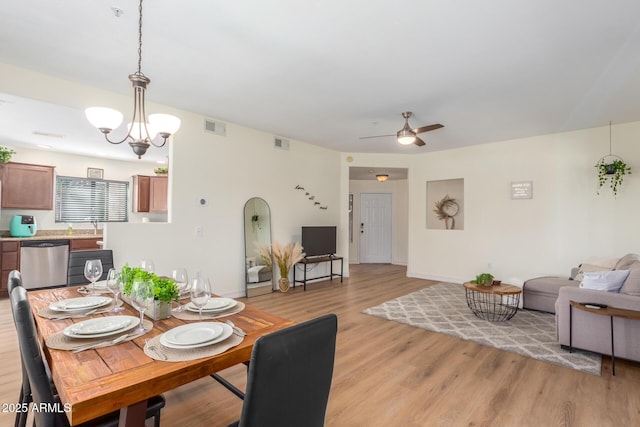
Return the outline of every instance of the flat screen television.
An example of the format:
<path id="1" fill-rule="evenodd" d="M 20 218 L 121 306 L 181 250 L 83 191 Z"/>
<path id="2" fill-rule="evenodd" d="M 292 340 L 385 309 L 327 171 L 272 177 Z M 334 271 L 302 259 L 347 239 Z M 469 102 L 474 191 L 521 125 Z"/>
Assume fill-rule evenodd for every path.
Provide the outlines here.
<path id="1" fill-rule="evenodd" d="M 307 257 L 332 255 L 336 253 L 336 246 L 337 226 L 303 226 L 301 233 L 301 244 Z"/>

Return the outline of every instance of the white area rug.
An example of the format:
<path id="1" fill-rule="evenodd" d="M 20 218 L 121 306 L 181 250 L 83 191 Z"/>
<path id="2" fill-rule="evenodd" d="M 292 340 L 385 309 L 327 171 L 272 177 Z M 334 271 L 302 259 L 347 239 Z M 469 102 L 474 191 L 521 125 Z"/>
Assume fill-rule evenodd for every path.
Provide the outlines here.
<path id="1" fill-rule="evenodd" d="M 380 305 L 366 309 L 363 313 L 390 320 L 476 342 L 480 344 L 516 353 L 539 360 L 567 367 L 597 375 L 601 374 L 601 355 L 594 353 L 574 350 L 573 354 L 563 349 L 557 341 L 555 329 L 555 316 L 552 314 L 526 310 L 519 311 L 510 321 L 494 323 L 477 318 L 468 308 L 465 297 L 465 291 L 462 285 L 447 283 L 441 283 L 386 302 Z"/>

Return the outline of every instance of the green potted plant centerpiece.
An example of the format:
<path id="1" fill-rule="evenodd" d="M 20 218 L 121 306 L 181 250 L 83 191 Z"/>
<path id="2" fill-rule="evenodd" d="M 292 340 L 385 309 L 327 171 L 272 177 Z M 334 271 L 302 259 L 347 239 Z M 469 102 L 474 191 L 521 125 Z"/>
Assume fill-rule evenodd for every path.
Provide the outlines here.
<path id="1" fill-rule="evenodd" d="M 157 320 L 171 317 L 171 301 L 178 301 L 180 293 L 178 287 L 172 279 L 160 277 L 139 267 L 131 267 L 125 264 L 120 273 L 123 284 L 123 296 L 128 297 L 131 292 L 131 288 L 134 280 L 150 280 L 153 284 L 154 301 L 147 309 L 145 313 L 150 317 Z"/>
<path id="2" fill-rule="evenodd" d="M 595 165 L 598 170 L 598 185 L 599 183 L 597 194 L 599 194 L 601 188 L 609 181 L 612 192 L 616 197 L 619 186 L 623 183 L 624 175 L 631 175 L 631 168 L 621 159 L 617 159 L 610 162 L 604 160 L 604 157 Z"/>

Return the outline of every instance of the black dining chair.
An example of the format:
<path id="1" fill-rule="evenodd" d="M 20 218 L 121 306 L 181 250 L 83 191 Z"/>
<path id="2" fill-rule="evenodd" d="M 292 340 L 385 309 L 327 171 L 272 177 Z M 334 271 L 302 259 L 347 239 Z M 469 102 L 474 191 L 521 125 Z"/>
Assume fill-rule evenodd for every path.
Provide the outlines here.
<path id="1" fill-rule="evenodd" d="M 37 332 L 26 290 L 21 286 L 15 285 L 10 296 L 12 310 L 17 331 L 22 362 L 27 374 L 33 403 L 39 407 L 59 407 L 61 411 L 34 411 L 34 427 L 68 427 L 69 423 L 55 390 L 52 386 L 51 378 L 46 369 L 44 360 L 37 337 Z M 163 396 L 154 396 L 148 400 L 146 418 L 154 417 L 155 427 L 160 427 L 160 411 L 166 405 Z M 83 427 L 117 427 L 119 420 L 119 410 L 79 425 Z"/>
<path id="2" fill-rule="evenodd" d="M 22 382 L 18 402 L 21 409 L 25 405 L 29 405 L 32 401 L 31 391 L 26 370 L 21 358 L 22 378 Z M 8 293 L 10 296 L 14 288 L 18 287 L 22 287 L 22 281 L 20 271 L 14 270 L 8 274 Z M 27 419 L 27 411 L 16 411 L 15 423 L 14 427 L 25 427 Z M 14 322 L 15 324 L 15 317 Z"/>
<path id="3" fill-rule="evenodd" d="M 329 314 L 261 337 L 255 342 L 249 364 L 247 383 L 240 420 L 230 426 L 251 427 L 277 426 L 282 427 L 323 427 L 333 374 L 337 328 L 337 318 L 335 314 Z"/>
<path id="4" fill-rule="evenodd" d="M 84 268 L 87 260 L 100 259 L 103 267 L 103 274 L 99 280 L 105 280 L 109 269 L 114 267 L 112 250 L 108 249 L 101 250 L 86 250 L 69 252 L 67 275 L 67 286 L 82 285 L 87 284 L 88 282 L 84 275 Z"/>

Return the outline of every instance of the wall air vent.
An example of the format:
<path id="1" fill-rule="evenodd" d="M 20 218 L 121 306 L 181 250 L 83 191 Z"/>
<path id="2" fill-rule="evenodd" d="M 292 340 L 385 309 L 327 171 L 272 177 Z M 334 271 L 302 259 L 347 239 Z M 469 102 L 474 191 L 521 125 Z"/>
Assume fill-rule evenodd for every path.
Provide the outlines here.
<path id="1" fill-rule="evenodd" d="M 205 119 L 205 131 L 211 133 L 221 136 L 226 136 L 226 124 L 219 122 L 211 120 Z"/>
<path id="2" fill-rule="evenodd" d="M 289 150 L 289 140 L 282 138 L 278 137 L 274 137 L 274 148 L 285 150 Z"/>

